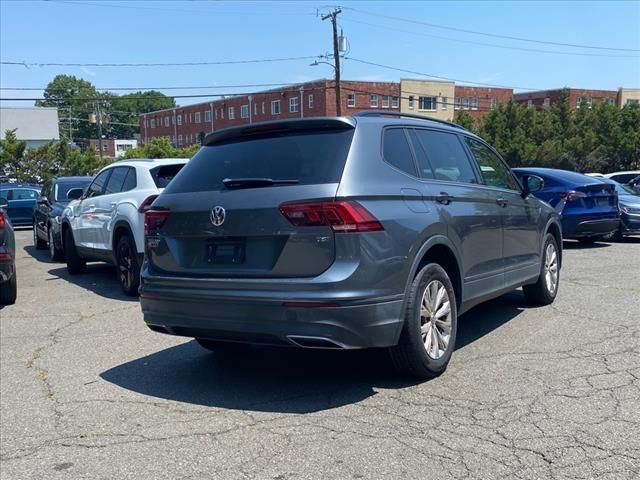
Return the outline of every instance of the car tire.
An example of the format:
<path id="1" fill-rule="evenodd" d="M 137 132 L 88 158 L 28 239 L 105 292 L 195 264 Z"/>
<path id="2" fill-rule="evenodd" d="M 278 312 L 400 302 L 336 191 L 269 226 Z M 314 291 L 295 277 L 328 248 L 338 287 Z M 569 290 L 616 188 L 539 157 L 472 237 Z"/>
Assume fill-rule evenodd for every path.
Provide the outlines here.
<path id="1" fill-rule="evenodd" d="M 48 246 L 50 259 L 55 262 L 63 261 L 64 257 L 63 253 L 60 249 L 56 248 L 52 230 L 49 227 L 48 232 Z"/>
<path id="2" fill-rule="evenodd" d="M 118 273 L 118 280 L 122 290 L 127 296 L 134 296 L 138 295 L 138 289 L 140 282 L 140 266 L 134 240 L 130 234 L 126 233 L 119 238 L 116 248 L 116 265 Z"/>
<path id="3" fill-rule="evenodd" d="M 615 242 L 619 242 L 623 240 L 622 226 L 620 226 L 616 231 L 602 238 L 606 241 Z"/>
<path id="4" fill-rule="evenodd" d="M 393 364 L 399 374 L 426 379 L 436 377 L 444 372 L 449 362 L 455 347 L 457 324 L 457 310 L 455 292 L 449 276 L 441 266 L 435 263 L 429 263 L 419 271 L 412 283 L 406 308 L 404 325 L 397 345 L 388 349 Z"/>
<path id="5" fill-rule="evenodd" d="M 225 354 L 229 354 L 246 350 L 250 348 L 250 344 L 235 342 L 228 342 L 209 339 L 203 338 L 195 338 L 196 342 L 205 349 L 213 352 Z"/>
<path id="6" fill-rule="evenodd" d="M 15 271 L 9 280 L 4 282 L 0 282 L 0 305 L 12 305 L 16 302 L 17 294 L 17 273 Z"/>
<path id="7" fill-rule="evenodd" d="M 86 261 L 80 257 L 77 251 L 72 233 L 70 229 L 65 231 L 64 245 L 64 250 L 67 266 L 67 270 L 71 275 L 82 273 L 86 270 Z"/>
<path id="8" fill-rule="evenodd" d="M 545 243 L 543 249 L 541 272 L 535 284 L 523 286 L 524 295 L 528 302 L 537 305 L 548 305 L 554 302 L 558 291 L 560 279 L 560 256 L 556 239 L 552 234 L 548 233 L 545 238 Z"/>
<path id="9" fill-rule="evenodd" d="M 37 223 L 34 219 L 33 226 L 33 241 L 35 248 L 39 250 L 44 249 L 47 247 L 47 243 L 38 236 L 37 229 Z"/>

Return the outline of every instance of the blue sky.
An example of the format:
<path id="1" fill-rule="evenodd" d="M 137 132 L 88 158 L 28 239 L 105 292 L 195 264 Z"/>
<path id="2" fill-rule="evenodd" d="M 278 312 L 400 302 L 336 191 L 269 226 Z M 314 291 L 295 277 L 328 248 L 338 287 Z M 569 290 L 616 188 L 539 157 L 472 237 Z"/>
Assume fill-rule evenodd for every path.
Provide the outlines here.
<path id="1" fill-rule="evenodd" d="M 600 89 L 640 86 L 640 2 L 362 2 L 340 2 L 344 9 L 338 19 L 351 45 L 348 57 L 427 74 L 490 84 L 539 89 L 566 86 Z M 278 58 L 320 55 L 331 50 L 331 25 L 316 18 L 316 11 L 325 12 L 330 8 L 321 2 L 141 1 L 26 1 L 0 0 L 0 60 L 33 63 L 169 63 Z M 309 66 L 311 60 L 238 65 L 151 67 L 50 67 L 1 65 L 0 87 L 43 87 L 58 73 L 72 74 L 87 79 L 99 88 L 130 87 L 213 86 L 296 82 L 333 76 L 331 66 Z M 343 79 L 396 80 L 402 77 L 429 78 L 348 60 L 344 60 Z M 540 44 L 441 29 L 423 23 L 551 42 L 637 50 L 619 51 Z M 229 87 L 220 89 L 164 91 L 183 94 L 240 93 L 256 89 Z M 42 96 L 40 92 L 2 90 L 2 98 Z M 31 102 L 1 102 L 5 105 L 29 106 Z M 205 99 L 177 99 L 180 104 L 194 103 Z M 566 53 L 551 53 L 517 50 L 513 48 Z"/>

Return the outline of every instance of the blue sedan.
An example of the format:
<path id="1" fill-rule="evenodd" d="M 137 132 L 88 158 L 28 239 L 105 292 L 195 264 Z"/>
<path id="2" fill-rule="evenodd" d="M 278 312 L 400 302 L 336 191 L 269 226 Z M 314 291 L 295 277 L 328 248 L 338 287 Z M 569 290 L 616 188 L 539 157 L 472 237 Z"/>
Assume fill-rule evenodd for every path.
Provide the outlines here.
<path id="1" fill-rule="evenodd" d="M 7 204 L 6 213 L 14 226 L 31 226 L 33 218 L 33 212 L 37 199 L 40 195 L 41 187 L 36 185 L 4 183 L 0 185 L 0 202 Z"/>
<path id="2" fill-rule="evenodd" d="M 544 181 L 544 188 L 534 195 L 552 205 L 560 215 L 564 238 L 577 239 L 582 242 L 589 243 L 610 235 L 618 231 L 620 223 L 620 216 L 618 204 L 618 196 L 614 185 L 602 181 L 596 178 L 565 170 L 542 168 L 514 168 L 514 172 L 519 179 L 525 174 L 532 174 L 541 177 Z"/>

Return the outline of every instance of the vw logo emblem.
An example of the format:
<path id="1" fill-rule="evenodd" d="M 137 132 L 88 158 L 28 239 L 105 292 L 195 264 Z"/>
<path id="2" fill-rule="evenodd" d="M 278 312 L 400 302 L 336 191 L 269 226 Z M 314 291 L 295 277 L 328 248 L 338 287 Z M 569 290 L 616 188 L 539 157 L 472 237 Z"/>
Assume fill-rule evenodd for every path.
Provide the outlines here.
<path id="1" fill-rule="evenodd" d="M 221 226 L 224 222 L 226 217 L 226 213 L 225 209 L 221 206 L 216 206 L 211 210 L 210 217 L 211 223 L 215 226 Z"/>

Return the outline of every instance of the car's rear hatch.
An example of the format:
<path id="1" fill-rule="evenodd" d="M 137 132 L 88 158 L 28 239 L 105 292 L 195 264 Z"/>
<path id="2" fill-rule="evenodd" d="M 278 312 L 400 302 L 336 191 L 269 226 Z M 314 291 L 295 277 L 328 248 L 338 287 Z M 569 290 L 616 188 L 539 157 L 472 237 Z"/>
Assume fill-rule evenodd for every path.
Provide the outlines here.
<path id="1" fill-rule="evenodd" d="M 160 221 L 149 225 L 146 243 L 147 259 L 156 271 L 183 276 L 224 277 L 302 277 L 319 275 L 332 264 L 336 255 L 333 229 L 326 225 L 298 227 L 279 210 L 284 205 L 334 200 L 354 133 L 354 125 L 345 119 L 307 119 L 243 127 L 212 134 L 200 151 L 173 180 L 153 204 L 151 215 L 166 215 Z"/>
<path id="2" fill-rule="evenodd" d="M 590 184 L 575 187 L 574 193 L 569 195 L 566 203 L 565 210 L 577 209 L 595 214 L 601 214 L 611 213 L 616 215 L 618 211 L 618 197 L 613 184 L 601 182 Z"/>

